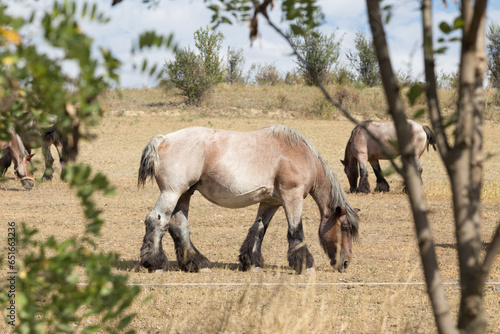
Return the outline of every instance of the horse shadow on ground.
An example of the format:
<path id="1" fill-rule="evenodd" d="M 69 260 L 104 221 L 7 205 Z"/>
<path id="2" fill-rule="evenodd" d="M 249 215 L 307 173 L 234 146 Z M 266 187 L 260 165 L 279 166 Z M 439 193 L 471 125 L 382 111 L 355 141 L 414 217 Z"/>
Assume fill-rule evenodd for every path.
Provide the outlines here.
<path id="1" fill-rule="evenodd" d="M 116 268 L 120 271 L 134 272 L 147 271 L 143 268 L 138 260 L 122 260 L 117 263 Z M 240 271 L 240 263 L 215 262 L 211 262 L 211 269 L 222 269 L 234 271 Z M 181 271 L 177 261 L 168 261 L 168 267 L 165 271 Z M 273 265 L 264 265 L 263 270 L 269 269 L 272 270 L 283 269 L 283 266 Z"/>
<path id="2" fill-rule="evenodd" d="M 436 247 L 448 249 L 453 249 L 457 250 L 457 243 L 439 243 L 434 245 Z M 481 250 L 485 250 L 491 245 L 489 244 L 491 243 L 482 241 L 481 244 Z"/>

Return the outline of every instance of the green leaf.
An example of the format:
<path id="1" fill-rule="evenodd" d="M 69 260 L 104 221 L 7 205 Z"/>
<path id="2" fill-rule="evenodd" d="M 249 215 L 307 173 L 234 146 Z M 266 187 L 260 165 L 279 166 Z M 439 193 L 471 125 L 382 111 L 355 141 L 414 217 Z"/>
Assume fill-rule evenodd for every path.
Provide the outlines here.
<path id="1" fill-rule="evenodd" d="M 449 25 L 449 24 L 443 21 L 443 22 L 440 23 L 439 27 L 442 32 L 446 34 L 450 33 L 452 30 L 452 29 Z"/>
<path id="2" fill-rule="evenodd" d="M 414 113 L 414 119 L 418 119 L 422 117 L 425 112 L 425 109 L 423 108 L 419 109 Z"/>
<path id="3" fill-rule="evenodd" d="M 407 96 L 409 100 L 410 105 L 413 106 L 420 95 L 424 92 L 425 92 L 425 87 L 423 84 L 417 83 L 418 84 L 414 84 L 410 89 L 407 94 Z"/>
<path id="4" fill-rule="evenodd" d="M 454 21 L 453 25 L 454 29 L 458 29 L 463 27 L 464 25 L 464 21 L 462 17 L 460 16 L 461 17 L 457 17 Z"/>

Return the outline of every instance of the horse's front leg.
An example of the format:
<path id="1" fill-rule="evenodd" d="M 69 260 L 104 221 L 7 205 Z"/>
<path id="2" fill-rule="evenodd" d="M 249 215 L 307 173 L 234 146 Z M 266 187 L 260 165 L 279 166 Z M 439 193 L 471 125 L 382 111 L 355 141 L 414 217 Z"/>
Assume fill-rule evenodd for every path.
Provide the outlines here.
<path id="1" fill-rule="evenodd" d="M 383 176 L 381 168 L 378 160 L 374 160 L 376 161 L 370 162 L 377 179 L 377 185 L 375 189 L 373 190 L 376 192 L 389 192 L 390 188 L 389 184 Z"/>
<path id="2" fill-rule="evenodd" d="M 280 206 L 275 206 L 265 203 L 260 203 L 257 215 L 254 223 L 248 232 L 247 236 L 240 249 L 239 261 L 241 265 L 240 270 L 245 271 L 253 267 L 256 268 L 263 268 L 264 259 L 261 252 L 261 247 L 263 239 L 270 221 L 279 207 Z"/>
<path id="3" fill-rule="evenodd" d="M 12 158 L 9 151 L 8 150 L 4 150 L 4 152 L 1 158 L 0 159 L 0 177 L 4 175 L 10 166 L 12 162 Z"/>
<path id="4" fill-rule="evenodd" d="M 168 267 L 168 261 L 162 247 L 162 239 L 168 227 L 168 223 L 179 198 L 179 196 L 175 194 L 166 192 L 162 192 L 153 210 L 146 216 L 145 223 L 146 231 L 143 239 L 143 243 L 140 251 L 141 265 L 150 271 L 165 269 Z"/>
<path id="5" fill-rule="evenodd" d="M 42 151 L 45 161 L 45 168 L 44 173 L 42 177 L 42 180 L 52 180 L 54 171 L 53 166 L 54 159 L 51 153 L 50 147 L 52 143 L 53 142 L 45 140 L 42 144 Z"/>
<path id="6" fill-rule="evenodd" d="M 357 190 L 357 192 L 365 193 L 369 193 L 371 192 L 369 183 L 368 178 L 367 160 L 363 158 L 358 158 L 359 172 L 360 176 L 359 183 Z"/>
<path id="7" fill-rule="evenodd" d="M 188 215 L 190 200 L 192 193 L 185 193 L 180 198 L 173 212 L 171 221 L 170 222 L 168 230 L 174 242 L 177 260 L 181 269 L 188 272 L 197 272 L 203 268 L 210 268 L 211 264 L 209 260 L 196 249 L 190 239 L 190 232 L 188 220 Z"/>
<path id="8" fill-rule="evenodd" d="M 296 198 L 290 201 L 287 201 L 283 204 L 288 223 L 288 229 L 287 238 L 289 243 L 288 258 L 289 265 L 298 273 L 302 273 L 304 269 L 308 270 L 314 267 L 314 261 L 313 257 L 309 251 L 305 240 L 301 218 L 303 201 L 302 194 L 300 192 Z"/>

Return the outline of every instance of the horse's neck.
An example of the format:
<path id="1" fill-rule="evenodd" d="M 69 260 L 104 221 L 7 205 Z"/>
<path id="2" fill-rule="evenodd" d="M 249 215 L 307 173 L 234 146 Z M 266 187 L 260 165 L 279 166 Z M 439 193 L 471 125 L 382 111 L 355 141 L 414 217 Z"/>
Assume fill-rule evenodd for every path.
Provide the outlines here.
<path id="1" fill-rule="evenodd" d="M 322 168 L 318 170 L 316 179 L 315 184 L 310 193 L 317 205 L 320 212 L 322 218 L 326 215 L 333 214 L 331 206 L 332 187 L 333 186 L 328 175 L 328 172 Z"/>
<path id="2" fill-rule="evenodd" d="M 348 142 L 346 146 L 345 151 L 344 161 L 347 167 L 355 167 L 356 165 L 357 160 L 355 156 L 353 155 L 352 150 L 352 137 Z"/>

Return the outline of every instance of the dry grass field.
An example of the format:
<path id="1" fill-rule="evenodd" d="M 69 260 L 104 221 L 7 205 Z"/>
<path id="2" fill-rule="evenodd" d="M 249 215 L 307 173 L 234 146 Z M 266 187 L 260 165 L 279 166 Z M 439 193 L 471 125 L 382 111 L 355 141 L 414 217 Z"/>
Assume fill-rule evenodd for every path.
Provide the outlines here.
<path id="1" fill-rule="evenodd" d="M 249 131 L 273 124 L 280 123 L 296 129 L 312 141 L 347 190 L 348 183 L 339 161 L 353 125 L 339 117 L 331 119 L 299 117 L 291 112 L 230 112 L 231 108 L 224 105 L 224 116 L 214 115 L 212 107 L 218 103 L 208 100 L 206 106 L 191 110 L 165 98 L 158 98 L 156 102 L 143 100 L 136 91 L 132 102 L 130 93 L 123 103 L 109 97 L 105 100 L 110 110 L 95 131 L 98 139 L 83 144 L 79 160 L 106 174 L 117 189 L 116 196 L 97 198 L 106 221 L 99 244 L 102 249 L 119 253 L 121 260 L 115 271 L 127 274 L 131 283 L 143 283 L 142 292 L 132 308 L 138 314 L 132 325 L 139 333 L 435 333 L 434 318 L 424 285 L 358 285 L 363 282 L 415 283 L 424 281 L 407 197 L 401 193 L 402 183 L 399 175 L 388 176 L 392 192 L 385 194 L 348 194 L 348 199 L 354 207 L 360 208 L 360 239 L 353 247 L 353 259 L 346 273 L 333 272 L 319 244 L 317 234 L 319 214 L 314 202 L 310 197 L 305 200 L 303 219 L 307 243 L 315 259 L 316 273 L 309 275 L 297 275 L 287 265 L 287 225 L 282 208 L 273 218 L 262 247 L 266 265 L 262 273 L 238 272 L 238 251 L 256 214 L 256 206 L 235 210 L 216 207 L 196 193 L 191 202 L 190 221 L 193 244 L 214 263 L 211 272 L 183 273 L 177 266 L 172 242 L 168 233 L 164 239 L 164 247 L 172 268 L 164 272 L 149 273 L 138 265 L 144 228 L 143 219 L 155 204 L 159 192 L 156 184 L 147 183 L 145 188 L 137 189 L 137 171 L 142 150 L 151 137 L 194 125 L 241 131 Z M 31 191 L 24 191 L 10 168 L 7 182 L 0 184 L 0 217 L 2 222 L 14 221 L 38 228 L 42 239 L 52 234 L 62 239 L 84 231 L 84 219 L 79 204 L 68 187 L 56 177 L 53 182 L 37 183 Z M 454 282 L 458 280 L 457 260 L 449 185 L 437 152 L 431 150 L 422 156 L 424 186 L 443 282 Z M 500 157 L 496 156 L 484 163 L 484 185 L 482 201 L 482 241 L 487 243 L 500 219 Z M 486 286 L 484 292 L 490 333 L 500 333 L 500 284 Z M 500 124 L 489 120 L 485 125 L 485 152 L 497 151 L 500 140 Z M 446 285 L 446 293 L 454 315 L 458 312 L 459 289 L 458 285 Z M 500 259 L 496 260 L 487 281 L 500 283 Z M 35 175 L 41 178 L 41 153 L 38 149 L 35 157 L 39 168 Z M 375 185 L 375 177 L 370 169 L 370 182 Z M 148 296 L 152 297 L 147 303 L 141 301 Z M 292 285 L 287 283 L 319 283 Z M 269 283 L 256 286 L 249 283 Z"/>

